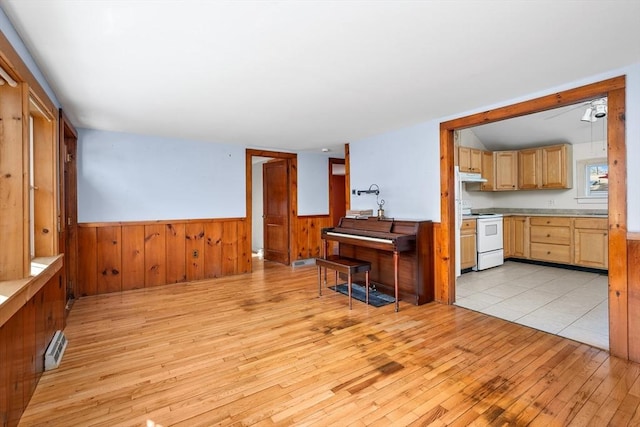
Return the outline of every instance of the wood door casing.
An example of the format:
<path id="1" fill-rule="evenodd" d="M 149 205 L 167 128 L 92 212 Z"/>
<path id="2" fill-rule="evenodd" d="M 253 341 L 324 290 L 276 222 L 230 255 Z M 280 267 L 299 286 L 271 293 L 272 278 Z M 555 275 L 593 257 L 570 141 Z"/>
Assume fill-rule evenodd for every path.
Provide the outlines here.
<path id="1" fill-rule="evenodd" d="M 265 248 L 264 257 L 266 260 L 273 261 L 288 265 L 290 261 L 289 256 L 289 216 L 288 212 L 289 200 L 289 193 L 288 184 L 289 180 L 288 171 L 288 159 L 276 159 L 263 164 L 263 200 L 264 250 Z"/>
<path id="2" fill-rule="evenodd" d="M 345 175 L 337 175 L 333 173 L 334 165 L 345 164 L 345 159 L 329 158 L 329 204 L 331 224 L 336 226 L 339 220 L 339 219 L 346 215 L 347 204 L 346 197 L 346 179 Z"/>

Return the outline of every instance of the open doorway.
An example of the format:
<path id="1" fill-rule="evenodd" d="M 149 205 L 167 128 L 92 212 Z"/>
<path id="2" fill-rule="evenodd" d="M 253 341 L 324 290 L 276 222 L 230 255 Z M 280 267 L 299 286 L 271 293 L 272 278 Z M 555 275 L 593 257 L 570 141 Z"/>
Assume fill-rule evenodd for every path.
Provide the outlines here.
<path id="1" fill-rule="evenodd" d="M 278 262 L 287 265 L 291 263 L 291 250 L 295 236 L 293 228 L 294 220 L 297 215 L 297 184 L 296 180 L 297 154 L 271 151 L 246 149 L 246 217 L 251 230 L 248 237 L 256 258 L 261 253 L 265 260 Z M 264 180 L 263 168 L 266 163 L 280 166 L 274 169 L 280 183 L 273 194 L 278 197 L 275 206 L 278 213 L 278 218 L 269 215 L 269 208 L 264 209 L 265 185 L 270 188 L 270 179 Z M 267 233 L 264 232 L 265 222 L 272 224 Z M 268 234 L 266 240 L 264 234 Z"/>
<path id="2" fill-rule="evenodd" d="M 456 279 L 456 305 L 608 350 L 609 346 L 607 276 L 607 177 L 606 98 L 599 97 L 586 102 L 456 131 L 459 160 L 469 150 L 491 157 L 514 155 L 519 164 L 505 162 L 475 166 L 487 183 L 461 182 L 459 196 L 462 214 L 461 238 L 456 240 L 461 255 L 471 253 L 470 262 L 465 258 L 463 274 Z M 499 243 L 504 256 L 489 266 L 480 248 L 487 248 L 488 238 L 486 228 L 488 222 L 499 222 L 504 231 Z M 497 190 L 497 182 L 505 184 L 512 171 L 517 171 L 516 189 Z M 594 103 L 603 107 L 602 115 L 585 117 Z M 562 163 L 550 156 L 562 149 Z M 544 169 L 547 176 L 543 184 L 541 173 Z M 551 175 L 556 179 L 551 183 L 546 183 Z"/>
<path id="3" fill-rule="evenodd" d="M 608 97 L 609 120 L 607 125 L 608 211 L 608 278 L 609 346 L 611 354 L 627 359 L 629 355 L 628 342 L 629 338 L 627 300 L 628 282 L 627 278 L 626 229 L 626 153 L 624 116 L 625 106 L 625 77 L 618 77 L 539 98 L 446 122 L 441 124 L 441 194 L 443 194 L 441 205 L 442 224 L 440 230 L 438 268 L 443 279 L 436 282 L 441 284 L 436 293 L 441 301 L 451 304 L 455 301 L 455 273 L 454 264 L 455 234 L 455 222 L 454 177 L 452 173 L 454 162 L 454 131 L 486 123 L 490 123 L 587 101 L 599 97 Z"/>

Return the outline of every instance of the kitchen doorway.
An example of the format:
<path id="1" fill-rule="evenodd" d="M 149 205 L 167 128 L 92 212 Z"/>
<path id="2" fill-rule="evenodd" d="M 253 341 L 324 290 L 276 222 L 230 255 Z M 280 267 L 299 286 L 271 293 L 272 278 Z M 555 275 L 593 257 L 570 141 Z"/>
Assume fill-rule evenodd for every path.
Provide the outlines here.
<path id="1" fill-rule="evenodd" d="M 455 242 L 454 234 L 455 222 L 455 201 L 453 197 L 454 180 L 452 174 L 454 159 L 454 131 L 486 123 L 490 123 L 587 101 L 599 97 L 607 97 L 610 119 L 607 126 L 608 190 L 608 214 L 609 220 L 608 251 L 609 266 L 608 275 L 609 346 L 611 354 L 627 359 L 629 358 L 629 336 L 627 301 L 627 264 L 626 247 L 627 243 L 626 228 L 626 155 L 624 115 L 625 107 L 625 77 L 619 77 L 535 99 L 446 122 L 441 124 L 441 195 L 441 213 L 440 236 L 438 240 L 440 253 L 437 259 L 437 269 L 443 280 L 438 281 L 439 286 L 436 292 L 442 302 L 453 304 L 456 298 L 454 262 Z"/>

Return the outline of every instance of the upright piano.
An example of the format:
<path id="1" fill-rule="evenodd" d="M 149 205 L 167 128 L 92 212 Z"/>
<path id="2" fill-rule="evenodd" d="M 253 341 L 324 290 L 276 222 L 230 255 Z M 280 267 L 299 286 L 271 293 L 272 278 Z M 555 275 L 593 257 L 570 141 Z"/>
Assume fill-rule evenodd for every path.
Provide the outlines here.
<path id="1" fill-rule="evenodd" d="M 418 305 L 433 301 L 434 295 L 433 240 L 433 226 L 431 221 L 403 220 L 372 217 L 364 218 L 356 218 L 342 217 L 337 227 L 322 229 L 322 237 L 324 244 L 324 257 L 328 255 L 329 241 L 338 242 L 338 255 L 371 262 L 370 281 L 380 291 L 394 296 L 396 280 L 400 299 Z"/>

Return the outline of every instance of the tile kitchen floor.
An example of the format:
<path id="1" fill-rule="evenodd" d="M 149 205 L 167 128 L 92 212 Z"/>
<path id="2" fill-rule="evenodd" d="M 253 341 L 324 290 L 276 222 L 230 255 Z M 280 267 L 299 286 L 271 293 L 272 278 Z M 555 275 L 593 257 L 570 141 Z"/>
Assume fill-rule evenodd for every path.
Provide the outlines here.
<path id="1" fill-rule="evenodd" d="M 456 285 L 456 305 L 591 345 L 608 351 L 609 345 L 608 314 L 608 278 L 606 274 L 586 272 L 507 261 L 502 266 L 478 272 L 468 272 L 458 278 Z"/>

